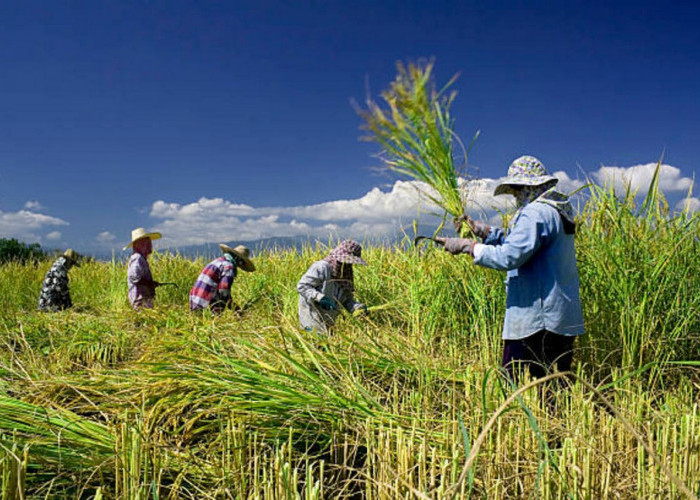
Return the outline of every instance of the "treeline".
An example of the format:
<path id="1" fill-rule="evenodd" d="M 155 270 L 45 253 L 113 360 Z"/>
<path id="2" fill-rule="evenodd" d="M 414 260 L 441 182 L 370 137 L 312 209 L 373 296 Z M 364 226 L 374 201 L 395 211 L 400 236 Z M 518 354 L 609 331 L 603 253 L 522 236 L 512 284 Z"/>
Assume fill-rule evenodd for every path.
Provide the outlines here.
<path id="1" fill-rule="evenodd" d="M 15 262 L 19 262 L 24 263 L 32 261 L 36 261 L 46 257 L 47 253 L 42 249 L 38 243 L 27 244 L 14 238 L 0 238 L 0 263 Z"/>

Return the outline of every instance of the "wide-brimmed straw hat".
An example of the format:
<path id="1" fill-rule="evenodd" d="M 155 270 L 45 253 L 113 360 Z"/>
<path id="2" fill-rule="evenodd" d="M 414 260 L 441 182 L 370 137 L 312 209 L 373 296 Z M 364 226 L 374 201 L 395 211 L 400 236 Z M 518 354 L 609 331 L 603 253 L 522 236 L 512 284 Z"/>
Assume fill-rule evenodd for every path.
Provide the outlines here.
<path id="1" fill-rule="evenodd" d="M 507 177 L 495 188 L 494 195 L 506 194 L 510 194 L 512 189 L 522 186 L 538 186 L 549 183 L 553 185 L 559 182 L 557 178 L 548 174 L 543 164 L 536 158 L 532 156 L 521 156 L 512 162 L 508 170 Z"/>
<path id="2" fill-rule="evenodd" d="M 72 261 L 73 261 L 76 266 L 80 266 L 80 259 L 83 257 L 71 248 L 67 248 L 63 254 L 63 257 Z"/>
<path id="3" fill-rule="evenodd" d="M 360 244 L 353 240 L 345 240 L 332 250 L 329 256 L 336 259 L 337 261 L 348 264 L 368 265 L 361 257 L 361 252 L 362 250 Z"/>
<path id="4" fill-rule="evenodd" d="M 132 230 L 131 242 L 124 247 L 124 251 L 129 248 L 132 247 L 135 242 L 143 238 L 149 238 L 152 240 L 160 239 L 162 235 L 158 232 L 147 232 L 144 227 L 140 227 Z"/>
<path id="5" fill-rule="evenodd" d="M 239 267 L 243 270 L 248 272 L 252 272 L 256 270 L 254 263 L 250 259 L 250 251 L 247 247 L 240 245 L 232 248 L 222 242 L 219 246 L 223 253 L 229 253 L 239 258 L 243 262 Z"/>

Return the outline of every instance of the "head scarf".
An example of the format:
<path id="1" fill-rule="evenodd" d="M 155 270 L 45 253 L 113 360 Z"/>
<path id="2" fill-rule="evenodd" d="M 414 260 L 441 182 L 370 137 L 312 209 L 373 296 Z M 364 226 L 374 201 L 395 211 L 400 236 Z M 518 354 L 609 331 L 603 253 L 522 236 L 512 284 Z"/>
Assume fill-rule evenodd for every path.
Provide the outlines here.
<path id="1" fill-rule="evenodd" d="M 237 270 L 240 264 L 241 259 L 234 255 L 228 252 L 224 252 L 224 257 L 227 261 L 233 265 L 233 277 L 236 278 L 237 276 Z"/>
<path id="2" fill-rule="evenodd" d="M 543 186 L 520 186 L 518 187 L 511 187 L 510 190 L 515 198 L 516 204 L 517 209 L 522 209 L 528 204 L 533 201 L 541 194 L 547 189 L 542 189 Z"/>
<path id="3" fill-rule="evenodd" d="M 351 240 L 344 241 L 331 251 L 328 256 L 323 259 L 331 265 L 332 278 L 338 282 L 339 288 L 350 292 L 354 292 L 354 280 L 352 264 L 367 264 L 361 257 L 361 246 L 356 242 Z"/>
<path id="4" fill-rule="evenodd" d="M 575 234 L 576 226 L 573 208 L 568 196 L 552 188 L 551 188 L 536 198 L 536 202 L 547 204 L 556 209 L 560 214 L 566 234 Z"/>
<path id="5" fill-rule="evenodd" d="M 512 220 L 516 220 L 524 207 L 533 202 L 543 203 L 551 206 L 557 210 L 562 218 L 563 223 L 566 234 L 575 234 L 575 222 L 573 209 L 568 196 L 556 190 L 549 184 L 545 184 L 540 186 L 528 186 L 512 187 L 509 191 L 516 199 L 516 204 L 517 210 Z"/>

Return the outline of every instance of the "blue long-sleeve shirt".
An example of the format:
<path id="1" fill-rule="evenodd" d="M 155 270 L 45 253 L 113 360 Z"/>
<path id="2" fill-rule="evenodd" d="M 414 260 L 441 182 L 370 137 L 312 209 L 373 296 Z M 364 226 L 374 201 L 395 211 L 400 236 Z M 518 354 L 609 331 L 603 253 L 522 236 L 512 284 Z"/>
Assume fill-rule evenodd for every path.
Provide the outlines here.
<path id="1" fill-rule="evenodd" d="M 567 336 L 576 336 L 584 333 L 574 242 L 574 235 L 565 233 L 562 218 L 557 209 L 545 203 L 533 202 L 524 207 L 515 220 L 509 234 L 498 228 L 493 228 L 476 255 L 473 263 L 489 268 L 506 271 L 506 308 L 502 338 L 510 340 L 525 338 L 541 330 L 545 330 Z"/>

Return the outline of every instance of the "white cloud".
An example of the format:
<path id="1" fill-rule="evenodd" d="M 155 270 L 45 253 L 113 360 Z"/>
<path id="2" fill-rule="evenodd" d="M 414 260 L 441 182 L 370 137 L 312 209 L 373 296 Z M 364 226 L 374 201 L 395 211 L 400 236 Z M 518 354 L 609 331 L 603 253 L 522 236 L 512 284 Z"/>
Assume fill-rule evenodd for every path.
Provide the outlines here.
<path id="1" fill-rule="evenodd" d="M 253 215 L 255 211 L 251 206 L 240 204 L 234 204 L 221 198 L 215 198 L 211 199 L 203 197 L 196 202 L 185 205 L 181 205 L 176 203 L 167 203 L 163 201 L 156 201 L 152 206 L 150 214 L 153 217 L 166 219 L 175 216 L 188 219 L 194 221 L 209 218 L 213 215 L 220 217 L 232 217 Z"/>
<path id="2" fill-rule="evenodd" d="M 51 240 L 53 241 L 58 240 L 61 238 L 62 234 L 60 231 L 52 231 L 47 234 L 46 237 L 47 240 Z"/>
<path id="3" fill-rule="evenodd" d="M 675 210 L 679 212 L 686 211 L 692 214 L 700 211 L 700 199 L 696 197 L 688 197 L 679 201 L 675 206 Z"/>
<path id="4" fill-rule="evenodd" d="M 201 198 L 196 202 L 182 205 L 159 200 L 152 204 L 150 216 L 163 221 L 153 229 L 163 233 L 162 246 L 198 245 L 211 242 L 237 240 L 244 241 L 275 237 L 309 237 L 326 238 L 333 235 L 363 239 L 367 237 L 380 238 L 397 234 L 402 223 L 409 224 L 421 213 L 430 218 L 430 212 L 437 212 L 436 207 L 419 195 L 418 187 L 426 187 L 415 182 L 397 181 L 387 193 L 376 187 L 360 198 L 349 200 L 336 200 L 308 206 L 276 207 L 255 207 L 235 203 L 219 198 Z"/>
<path id="5" fill-rule="evenodd" d="M 39 202 L 34 200 L 30 200 L 25 203 L 24 208 L 27 210 L 34 211 L 38 211 L 42 209 L 43 207 Z"/>
<path id="6" fill-rule="evenodd" d="M 562 171 L 558 171 L 551 174 L 559 179 L 559 181 L 557 184 L 557 190 L 568 194 L 573 192 L 579 189 L 584 186 L 586 182 L 578 179 L 574 179 L 570 178 L 566 172 Z"/>
<path id="7" fill-rule="evenodd" d="M 285 213 L 298 217 L 329 221 L 348 221 L 357 219 L 370 220 L 383 220 L 387 218 L 398 217 L 417 212 L 421 206 L 435 211 L 434 206 L 427 200 L 419 195 L 419 191 L 432 192 L 426 184 L 418 182 L 402 181 L 396 181 L 389 192 L 384 192 L 375 187 L 361 198 L 350 200 L 337 200 L 309 206 L 291 207 L 279 209 Z"/>
<path id="8" fill-rule="evenodd" d="M 103 244 L 109 244 L 113 243 L 116 239 L 115 235 L 108 231 L 104 231 L 99 233 L 96 237 L 96 241 Z"/>
<path id="9" fill-rule="evenodd" d="M 592 173 L 592 177 L 601 185 L 614 186 L 617 193 L 624 193 L 628 185 L 635 192 L 642 195 L 647 193 L 657 166 L 655 162 L 628 167 L 604 166 Z M 659 173 L 659 187 L 664 193 L 687 192 L 693 187 L 693 179 L 682 176 L 679 168 L 662 163 Z"/>
<path id="10" fill-rule="evenodd" d="M 306 237 L 323 239 L 333 236 L 361 239 L 395 237 L 403 226 L 409 232 L 415 218 L 422 224 L 436 226 L 442 213 L 424 194 L 435 195 L 427 185 L 413 181 L 396 181 L 387 191 L 375 187 L 363 196 L 355 199 L 335 200 L 312 205 L 281 207 L 255 207 L 218 198 L 203 198 L 188 204 L 169 203 L 160 199 L 152 204 L 150 216 L 158 221 L 153 229 L 163 233 L 162 247 L 183 246 L 234 240 L 245 241 L 276 237 Z M 460 186 L 467 194 L 467 211 L 493 223 L 500 223 L 500 216 L 496 213 L 513 207 L 512 196 L 493 196 L 494 189 L 503 179 L 484 178 L 470 181 L 460 180 Z M 628 167 L 604 167 L 591 174 L 591 178 L 605 182 L 632 182 L 634 188 L 642 192 L 648 187 L 655 164 Z M 661 170 L 660 185 L 663 190 L 679 191 L 690 187 L 691 179 L 680 176 L 680 169 L 665 164 Z M 582 187 L 586 182 L 571 178 L 565 171 L 553 173 L 559 180 L 558 189 L 563 192 L 570 193 Z M 697 201 L 691 201 L 691 209 Z"/>
<path id="11" fill-rule="evenodd" d="M 410 228 L 415 218 L 423 224 L 437 225 L 442 211 L 432 203 L 426 195 L 436 195 L 425 183 L 398 180 L 386 192 L 376 187 L 358 199 L 335 200 L 313 205 L 282 207 L 255 207 L 235 203 L 219 198 L 201 198 L 196 202 L 182 205 L 159 200 L 153 203 L 150 213 L 151 217 L 162 220 L 154 229 L 164 234 L 160 246 L 182 246 L 234 240 L 246 241 L 275 237 L 305 237 L 325 239 L 331 236 L 378 239 L 395 236 L 400 233 L 402 226 Z M 493 213 L 494 208 L 501 210 L 507 207 L 508 197 L 493 198 L 493 190 L 498 181 L 491 179 L 484 179 L 476 181 L 461 181 L 461 187 L 469 192 L 468 209 Z"/>
<path id="12" fill-rule="evenodd" d="M 0 211 L 0 234 L 8 238 L 15 238 L 27 242 L 37 242 L 41 243 L 43 239 L 41 234 L 45 228 L 55 226 L 66 226 L 70 224 L 62 219 L 26 210 L 21 210 L 17 212 L 4 212 Z"/>

